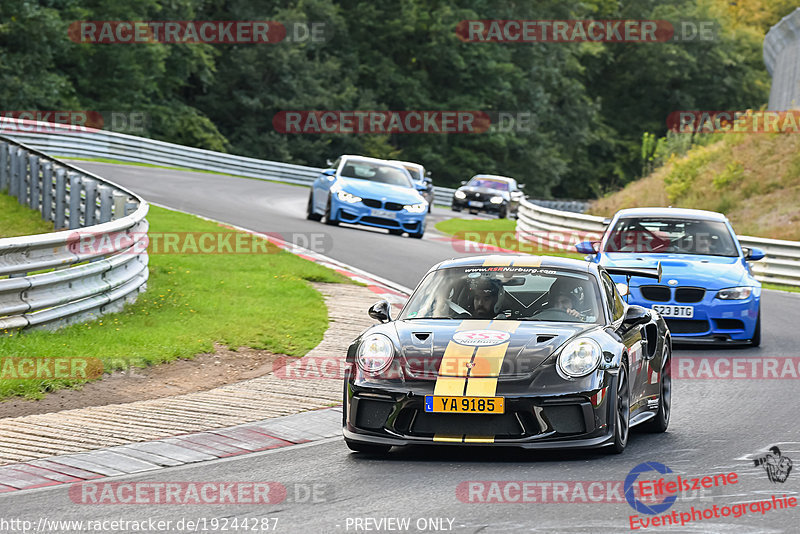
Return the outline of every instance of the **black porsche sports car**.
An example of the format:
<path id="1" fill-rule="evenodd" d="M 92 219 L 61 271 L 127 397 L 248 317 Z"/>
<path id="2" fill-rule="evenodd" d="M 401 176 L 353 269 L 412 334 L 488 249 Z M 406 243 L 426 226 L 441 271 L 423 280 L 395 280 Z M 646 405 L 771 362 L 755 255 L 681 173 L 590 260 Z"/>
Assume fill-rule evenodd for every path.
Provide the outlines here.
<path id="1" fill-rule="evenodd" d="M 350 345 L 347 356 L 350 372 L 345 382 L 343 432 L 347 445 L 356 452 L 385 453 L 393 446 L 416 444 L 454 444 L 535 448 L 605 448 L 618 453 L 624 451 L 631 426 L 641 425 L 654 432 L 665 432 L 669 422 L 671 398 L 671 337 L 663 319 L 651 310 L 625 303 L 609 274 L 660 278 L 662 269 L 618 269 L 566 258 L 513 255 L 494 255 L 448 260 L 430 269 L 395 320 L 390 317 L 390 305 L 384 300 L 370 307 L 369 314 L 382 322 L 368 329 Z"/>

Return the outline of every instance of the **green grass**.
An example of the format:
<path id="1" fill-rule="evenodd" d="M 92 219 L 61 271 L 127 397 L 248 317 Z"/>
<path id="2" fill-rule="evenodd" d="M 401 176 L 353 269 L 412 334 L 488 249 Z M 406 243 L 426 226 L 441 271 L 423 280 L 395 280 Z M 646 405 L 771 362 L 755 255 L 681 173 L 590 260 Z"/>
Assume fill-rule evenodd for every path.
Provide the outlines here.
<path id="1" fill-rule="evenodd" d="M 762 282 L 762 287 L 766 289 L 776 290 L 789 292 L 800 293 L 800 287 L 783 285 L 781 284 L 776 284 L 772 283 Z"/>
<path id="2" fill-rule="evenodd" d="M 584 259 L 584 255 L 574 252 L 544 248 L 537 243 L 519 242 L 516 238 L 516 220 L 505 219 L 471 220 L 454 218 L 438 222 L 434 227 L 443 233 L 468 241 L 483 243 L 523 253 L 538 255 L 548 255 L 580 259 Z"/>
<path id="3" fill-rule="evenodd" d="M 16 198 L 0 192 L 0 238 L 47 233 L 54 231 L 53 225 L 43 220 L 40 213 L 34 210 L 19 204 Z"/>
<path id="4" fill-rule="evenodd" d="M 270 253 L 252 254 L 150 254 L 148 290 L 120 313 L 106 315 L 92 323 L 69 326 L 56 332 L 38 331 L 12 332 L 0 337 L 0 356 L 7 357 L 49 358 L 58 357 L 98 358 L 102 361 L 104 370 L 151 365 L 212 351 L 215 341 L 234 348 L 245 346 L 301 357 L 320 342 L 328 324 L 327 311 L 322 297 L 308 281 L 347 282 L 346 278 L 331 270 L 270 246 Z M 151 233 L 178 232 L 226 232 L 231 230 L 193 216 L 151 206 L 148 217 Z M 16 395 L 38 398 L 48 391 L 81 383 L 64 380 L 0 379 L 0 399 Z"/>

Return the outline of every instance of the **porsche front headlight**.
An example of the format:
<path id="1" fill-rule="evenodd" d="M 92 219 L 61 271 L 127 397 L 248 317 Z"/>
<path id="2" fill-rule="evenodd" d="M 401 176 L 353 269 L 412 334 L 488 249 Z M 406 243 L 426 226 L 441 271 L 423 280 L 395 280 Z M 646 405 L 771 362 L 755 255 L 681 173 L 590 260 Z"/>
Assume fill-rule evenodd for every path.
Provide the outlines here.
<path id="1" fill-rule="evenodd" d="M 502 196 L 493 196 L 492 198 L 491 196 L 490 202 L 493 204 L 501 204 L 504 200 Z"/>
<path id="2" fill-rule="evenodd" d="M 716 294 L 716 298 L 724 300 L 740 300 L 747 299 L 752 293 L 752 287 L 745 286 L 743 287 L 739 287 L 729 288 L 721 290 Z"/>
<path id="3" fill-rule="evenodd" d="M 597 367 L 600 361 L 602 354 L 602 350 L 598 343 L 591 339 L 587 338 L 579 338 L 568 343 L 561 352 L 558 358 L 558 365 L 562 373 L 570 377 L 579 377 L 587 375 Z"/>
<path id="4" fill-rule="evenodd" d="M 391 341 L 387 336 L 380 334 L 371 334 L 364 339 L 359 346 L 357 353 L 357 363 L 362 370 L 369 373 L 379 373 L 388 367 L 392 361 L 394 354 L 394 346 Z"/>
<path id="5" fill-rule="evenodd" d="M 458 190 L 454 193 L 455 198 L 461 199 L 465 199 L 466 198 L 466 194 L 462 191 Z"/>

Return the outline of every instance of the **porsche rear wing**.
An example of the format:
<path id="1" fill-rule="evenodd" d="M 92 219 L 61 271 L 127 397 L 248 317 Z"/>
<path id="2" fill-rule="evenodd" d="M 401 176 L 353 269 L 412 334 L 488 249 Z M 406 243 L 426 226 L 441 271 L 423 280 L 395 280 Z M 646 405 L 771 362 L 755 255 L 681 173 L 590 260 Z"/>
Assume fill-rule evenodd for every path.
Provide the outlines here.
<path id="1" fill-rule="evenodd" d="M 640 277 L 653 278 L 660 282 L 662 274 L 662 267 L 659 261 L 656 268 L 620 267 L 605 267 L 605 269 L 609 274 L 616 275 L 621 275 L 625 276 L 629 279 L 632 277 Z"/>

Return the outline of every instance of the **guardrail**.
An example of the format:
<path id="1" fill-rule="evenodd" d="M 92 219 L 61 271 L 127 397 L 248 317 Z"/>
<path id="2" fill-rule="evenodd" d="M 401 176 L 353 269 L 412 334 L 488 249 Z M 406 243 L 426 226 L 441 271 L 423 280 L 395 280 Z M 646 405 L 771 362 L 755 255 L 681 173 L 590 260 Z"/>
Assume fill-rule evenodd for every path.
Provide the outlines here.
<path id="1" fill-rule="evenodd" d="M 32 147 L 55 156 L 86 158 L 108 158 L 128 162 L 183 167 L 188 169 L 210 171 L 266 180 L 309 186 L 324 169 L 320 168 L 262 160 L 201 149 L 139 137 L 94 129 L 2 117 L 0 127 L 5 126 L 7 135 L 20 140 Z M 571 211 L 584 211 L 586 202 L 572 201 L 535 200 L 543 205 Z M 434 186 L 434 203 L 450 206 L 455 189 Z"/>
<path id="2" fill-rule="evenodd" d="M 145 217 L 149 208 L 141 197 L 102 178 L 55 159 L 34 148 L 0 136 L 0 193 L 7 192 L 22 204 L 37 210 L 60 231 L 46 234 L 0 239 L 0 333 L 27 328 L 54 328 L 91 319 L 120 309 L 145 289 L 148 277 L 147 234 L 148 224 Z"/>
<path id="3" fill-rule="evenodd" d="M 599 240 L 607 228 L 602 217 L 560 211 L 542 207 L 528 201 L 523 201 L 520 208 L 517 226 L 518 239 L 536 243 L 548 247 L 573 251 L 575 242 L 586 240 Z M 760 281 L 800 287 L 800 242 L 778 240 L 746 236 L 737 236 L 742 247 L 754 247 L 762 249 L 766 255 L 764 260 L 749 263 L 753 273 Z"/>

